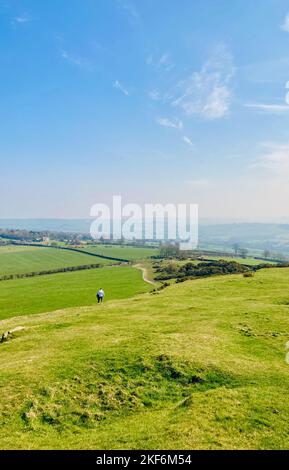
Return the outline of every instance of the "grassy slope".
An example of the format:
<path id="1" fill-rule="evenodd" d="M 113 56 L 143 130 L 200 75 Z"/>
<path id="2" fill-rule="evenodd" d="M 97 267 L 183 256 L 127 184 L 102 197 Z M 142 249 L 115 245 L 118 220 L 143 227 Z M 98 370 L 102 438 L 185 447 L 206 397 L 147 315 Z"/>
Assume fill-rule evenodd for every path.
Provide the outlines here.
<path id="1" fill-rule="evenodd" d="M 96 304 L 95 292 L 101 287 L 105 290 L 106 296 L 106 300 L 126 298 L 151 289 L 151 287 L 142 280 L 142 273 L 137 269 L 127 266 L 120 266 L 118 267 L 107 267 L 91 270 L 61 273 L 52 275 L 6 281 L 0 282 L 0 320 L 6 318 L 18 315 L 27 315 L 36 313 L 47 312 L 63 308 Z"/>
<path id="2" fill-rule="evenodd" d="M 135 260 L 144 259 L 149 257 L 159 255 L 159 249 L 149 248 L 144 248 L 120 246 L 108 246 L 102 245 L 104 246 L 92 246 L 94 247 L 89 246 L 84 249 L 85 251 L 95 253 L 104 256 L 114 257 L 118 258 L 127 259 L 131 261 Z"/>
<path id="3" fill-rule="evenodd" d="M 175 285 L 156 295 L 147 294 L 128 300 L 112 301 L 103 305 L 9 320 L 0 323 L 1 330 L 21 325 L 28 328 L 23 332 L 16 334 L 14 339 L 0 346 L 1 425 L 0 430 L 0 448 L 115 448 L 119 449 L 234 448 L 289 448 L 289 404 L 287 399 L 289 386 L 289 367 L 285 361 L 285 344 L 289 338 L 289 269 L 272 269 L 258 272 L 254 278 L 246 279 L 238 275 L 197 280 Z"/>
<path id="4" fill-rule="evenodd" d="M 84 254 L 70 251 L 59 250 L 51 248 L 23 247 L 16 247 L 11 246 L 7 247 L 0 247 L 0 275 L 5 274 L 14 274 L 53 269 L 64 267 L 93 264 L 109 264 L 109 261 Z"/>
<path id="5" fill-rule="evenodd" d="M 266 263 L 267 264 L 274 264 L 273 262 L 267 261 L 257 260 L 253 258 L 246 258 L 228 257 L 212 257 L 214 256 L 207 258 L 210 259 L 217 260 L 224 259 L 227 261 L 234 261 L 239 263 L 253 266 L 262 264 Z"/>

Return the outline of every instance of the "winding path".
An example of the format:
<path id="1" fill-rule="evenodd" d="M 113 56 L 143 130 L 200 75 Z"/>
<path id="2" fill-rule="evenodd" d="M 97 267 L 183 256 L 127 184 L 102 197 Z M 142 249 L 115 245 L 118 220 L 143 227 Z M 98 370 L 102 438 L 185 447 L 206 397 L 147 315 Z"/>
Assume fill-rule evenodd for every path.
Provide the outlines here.
<path id="1" fill-rule="evenodd" d="M 143 265 L 139 264 L 135 264 L 134 267 L 142 271 L 143 279 L 146 282 L 154 286 L 156 285 L 156 283 L 152 281 L 148 278 L 148 272 L 146 268 Z"/>

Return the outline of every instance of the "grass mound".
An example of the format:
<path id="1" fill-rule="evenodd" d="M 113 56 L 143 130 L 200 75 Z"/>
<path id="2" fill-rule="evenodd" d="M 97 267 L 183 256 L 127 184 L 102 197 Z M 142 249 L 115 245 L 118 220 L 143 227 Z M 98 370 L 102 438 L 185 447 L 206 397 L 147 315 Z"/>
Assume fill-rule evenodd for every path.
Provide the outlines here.
<path id="1" fill-rule="evenodd" d="M 19 414 L 26 429 L 35 430 L 43 425 L 53 426 L 60 431 L 74 427 L 95 427 L 98 422 L 125 413 L 136 412 L 146 408 L 161 408 L 165 402 L 173 404 L 180 402 L 182 406 L 190 400 L 194 392 L 205 391 L 219 387 L 234 387 L 239 383 L 237 378 L 214 367 L 204 368 L 193 362 L 183 361 L 175 357 L 164 354 L 154 357 L 141 357 L 132 361 L 130 357 L 122 358 L 121 361 L 114 358 L 107 360 L 105 364 L 91 364 L 82 370 L 80 374 L 52 385 L 41 386 L 26 402 Z"/>

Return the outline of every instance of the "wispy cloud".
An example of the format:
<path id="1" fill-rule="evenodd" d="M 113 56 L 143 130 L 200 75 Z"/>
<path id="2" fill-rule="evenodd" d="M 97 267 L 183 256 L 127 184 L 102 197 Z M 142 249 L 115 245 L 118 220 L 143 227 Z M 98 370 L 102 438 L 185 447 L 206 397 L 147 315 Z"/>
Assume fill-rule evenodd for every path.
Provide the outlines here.
<path id="1" fill-rule="evenodd" d="M 261 144 L 261 145 L 264 150 L 260 156 L 256 158 L 254 162 L 249 166 L 252 168 L 262 170 L 265 174 L 276 177 L 283 178 L 288 178 L 289 174 L 289 144 L 283 144 L 272 142 L 265 142 Z"/>
<path id="2" fill-rule="evenodd" d="M 153 90 L 148 93 L 148 94 L 150 98 L 154 101 L 160 101 L 162 98 L 162 96 L 160 92 L 156 90 Z"/>
<path id="3" fill-rule="evenodd" d="M 177 118 L 171 119 L 164 117 L 160 118 L 157 118 L 156 121 L 158 125 L 165 127 L 173 129 L 175 129 L 181 133 L 182 133 L 184 126 L 182 121 L 181 120 Z M 194 147 L 193 141 L 187 136 L 186 135 L 182 135 L 181 139 L 185 144 L 191 146 L 189 147 Z"/>
<path id="4" fill-rule="evenodd" d="M 210 59 L 205 63 L 200 72 L 195 72 L 189 77 L 179 82 L 177 88 L 181 91 L 181 95 L 174 100 L 172 104 L 173 106 L 181 108 L 187 116 L 198 115 L 205 119 L 213 120 L 222 118 L 228 114 L 232 100 L 232 94 L 231 83 L 235 71 L 232 56 L 224 45 L 219 45 Z"/>
<path id="5" fill-rule="evenodd" d="M 165 53 L 163 54 L 162 54 L 158 61 L 158 67 L 162 68 L 167 72 L 171 71 L 175 66 L 175 65 L 171 59 L 169 53 Z"/>
<path id="6" fill-rule="evenodd" d="M 155 90 L 151 90 L 153 91 L 149 91 L 148 94 L 149 98 L 154 101 L 158 101 L 162 103 L 163 104 L 171 104 L 171 102 L 174 98 L 174 95 L 171 93 L 162 93 L 161 91 Z"/>
<path id="7" fill-rule="evenodd" d="M 131 0 L 118 0 L 118 3 L 119 5 L 127 14 L 132 23 L 137 23 L 140 21 L 141 17 L 139 12 L 134 4 Z"/>
<path id="8" fill-rule="evenodd" d="M 26 16 L 19 16 L 15 18 L 14 21 L 19 24 L 21 24 L 29 22 L 31 20 Z"/>
<path id="9" fill-rule="evenodd" d="M 183 124 L 181 120 L 177 119 L 171 120 L 173 119 L 165 118 L 157 118 L 156 121 L 158 124 L 164 127 L 174 128 L 179 130 L 183 129 Z"/>
<path id="10" fill-rule="evenodd" d="M 281 26 L 281 29 L 287 32 L 289 32 L 289 12 L 285 18 L 284 22 Z"/>
<path id="11" fill-rule="evenodd" d="M 92 70 L 94 67 L 91 61 L 88 59 L 79 55 L 66 51 L 68 50 L 62 49 L 61 52 L 61 56 L 64 60 L 73 65 L 77 66 L 81 68 L 84 68 L 88 70 Z"/>
<path id="12" fill-rule="evenodd" d="M 28 15 L 24 14 L 25 15 L 21 15 L 14 17 L 12 21 L 11 22 L 12 26 L 20 26 L 28 23 L 32 20 L 31 19 Z"/>
<path id="13" fill-rule="evenodd" d="M 289 105 L 268 104 L 262 103 L 248 103 L 244 105 L 245 107 L 255 109 L 266 112 L 271 113 L 279 113 L 288 112 L 289 110 Z"/>
<path id="14" fill-rule="evenodd" d="M 193 146 L 194 145 L 192 141 L 189 137 L 185 136 L 182 137 L 183 142 L 184 142 L 190 146 Z"/>
<path id="15" fill-rule="evenodd" d="M 113 87 L 121 92 L 126 96 L 129 96 L 129 93 L 127 89 L 117 80 L 116 80 L 113 85 Z"/>
<path id="16" fill-rule="evenodd" d="M 170 54 L 167 52 L 160 54 L 149 54 L 146 59 L 146 63 L 148 66 L 152 66 L 157 70 L 161 71 L 170 72 L 175 66 L 175 64 L 171 58 Z"/>

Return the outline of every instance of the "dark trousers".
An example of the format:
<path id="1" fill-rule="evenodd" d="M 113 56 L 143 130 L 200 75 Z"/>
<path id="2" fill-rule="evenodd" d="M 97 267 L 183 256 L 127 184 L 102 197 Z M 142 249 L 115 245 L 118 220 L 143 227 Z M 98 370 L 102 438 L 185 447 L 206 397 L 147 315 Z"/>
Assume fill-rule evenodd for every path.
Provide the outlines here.
<path id="1" fill-rule="evenodd" d="M 102 303 L 103 301 L 103 297 L 99 296 L 97 296 L 98 303 Z"/>

